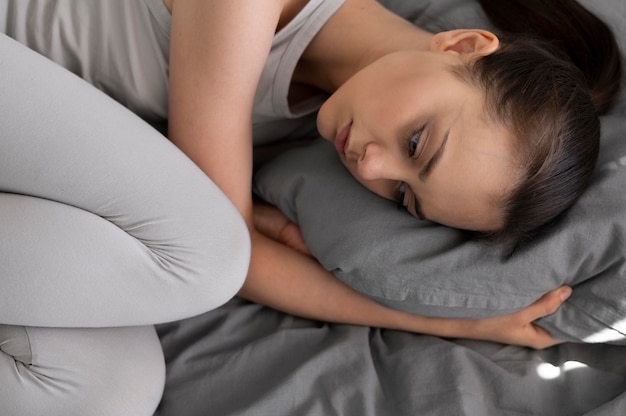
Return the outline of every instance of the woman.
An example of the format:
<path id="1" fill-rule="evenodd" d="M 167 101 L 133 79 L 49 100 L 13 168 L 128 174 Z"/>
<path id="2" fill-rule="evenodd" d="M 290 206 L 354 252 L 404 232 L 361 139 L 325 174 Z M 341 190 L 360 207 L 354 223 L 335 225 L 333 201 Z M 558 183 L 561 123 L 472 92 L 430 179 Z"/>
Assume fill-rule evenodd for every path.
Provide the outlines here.
<path id="1" fill-rule="evenodd" d="M 430 35 L 385 10 L 375 2 L 346 1 L 313 37 L 295 66 L 288 97 L 294 107 L 314 101 L 318 91 L 333 93 L 318 112 L 318 128 L 322 136 L 334 142 L 346 166 L 361 183 L 381 196 L 400 199 L 414 214 L 448 225 L 498 236 L 512 231 L 520 239 L 556 216 L 577 198 L 589 181 L 598 147 L 598 119 L 583 77 L 563 56 L 543 47 L 513 45 L 500 48 L 498 38 L 489 32 L 468 29 Z M 258 11 L 229 2 L 222 14 L 173 1 L 165 1 L 172 16 L 170 68 L 169 137 L 230 197 L 248 224 L 252 242 L 251 268 L 240 295 L 291 313 L 325 320 L 387 326 L 369 306 L 349 317 L 338 310 L 323 312 L 331 293 L 342 293 L 333 278 L 324 279 L 322 270 L 298 274 L 303 280 L 296 282 L 289 271 L 309 267 L 307 259 L 278 246 L 254 229 L 248 169 L 234 173 L 227 166 L 250 166 L 250 124 L 256 81 L 261 75 L 275 27 L 279 28 L 307 2 L 291 1 L 281 5 L 260 6 Z M 610 95 L 616 93 L 620 66 L 615 51 L 607 55 L 615 68 L 609 82 Z M 493 74 L 511 58 L 510 53 L 530 62 Z M 546 81 L 520 97 L 513 92 L 523 89 L 532 77 Z M 572 139 L 555 139 L 576 128 L 580 132 L 572 153 L 567 145 Z M 587 18 L 594 16 L 566 1 L 553 9 L 571 8 Z M 228 32 L 236 20 L 246 29 Z M 276 278 L 294 286 L 266 284 Z M 216 132 L 230 140 L 212 143 Z M 226 68 L 237 68 L 228 72 L 228 83 L 220 76 Z M 565 175 L 573 179 L 564 183 L 554 180 Z M 286 270 L 284 277 L 276 277 L 276 270 Z M 330 305 L 352 302 L 342 298 Z M 283 266 L 293 260 L 295 269 Z M 606 38 L 616 44 L 607 29 Z M 277 292 L 277 287 L 284 288 L 284 296 Z M 266 21 L 257 17 L 270 13 Z M 197 51 L 216 48 L 200 55 Z M 549 194 L 557 189 L 559 198 Z M 523 142 L 532 137 L 532 146 Z"/>
<path id="2" fill-rule="evenodd" d="M 240 289 L 240 295 L 290 313 L 322 320 L 386 327 L 445 336 L 482 338 L 543 348 L 558 342 L 531 322 L 554 311 L 569 294 L 569 288 L 557 289 L 518 314 L 479 321 L 425 319 L 385 309 L 341 284 L 311 259 L 255 230 L 250 186 L 253 120 L 271 128 L 277 120 L 300 117 L 317 110 L 323 98 L 332 94 L 319 111 L 319 133 L 334 142 L 345 164 L 365 186 L 382 196 L 401 200 L 413 214 L 449 225 L 495 235 L 512 228 L 518 235 L 534 230 L 559 212 L 526 215 L 530 220 L 514 221 L 516 208 L 545 187 L 524 185 L 541 182 L 539 176 L 563 176 L 542 163 L 525 171 L 519 167 L 554 153 L 549 140 L 540 141 L 523 123 L 537 102 L 531 101 L 523 117 L 517 117 L 517 100 L 490 87 L 510 73 L 494 78 L 493 69 L 508 59 L 496 35 L 478 29 L 428 34 L 392 14 L 373 1 L 182 1 L 49 3 L 2 0 L 2 9 L 7 13 L 1 30 L 76 72 L 147 119 L 169 122 L 168 137 L 225 193 L 227 200 L 164 144 L 116 141 L 101 143 L 64 142 L 66 153 L 50 158 L 49 142 L 29 147 L 29 126 L 18 125 L 22 143 L 2 150 L 20 162 L 8 163 L 5 190 L 79 207 L 118 226 L 114 229 L 93 227 L 106 250 L 66 250 L 63 243 L 50 263 L 63 266 L 55 279 L 50 279 L 46 255 L 38 257 L 42 275 L 22 270 L 16 256 L 27 248 L 36 256 L 40 247 L 24 232 L 24 244 L 6 256 L 14 262 L 17 285 L 3 284 L 0 333 L 10 366 L 28 362 L 0 388 L 1 399 L 17 414 L 38 414 L 37 405 L 54 414 L 150 414 L 156 405 L 163 376 L 157 341 L 149 325 L 190 316 L 218 306 Z M 37 187 L 41 177 L 29 174 L 33 165 L 57 180 Z M 588 175 L 578 181 L 565 205 L 570 204 L 588 182 Z M 119 228 L 137 239 L 118 249 Z M 549 56 L 554 68 L 576 75 L 561 59 Z M 45 355 L 21 356 L 20 342 Z M 547 130 L 563 117 L 546 117 L 539 131 Z M 267 85 L 278 69 L 288 73 L 277 85 Z M 248 233 L 251 243 L 250 266 L 244 283 Z M 528 136 L 549 146 L 524 146 L 521 140 Z M 83 113 L 81 107 L 67 103 L 67 114 Z M 127 385 L 142 385 L 146 391 L 132 395 Z M 103 357 L 116 365 L 89 366 Z M 50 380 L 52 388 L 41 388 L 40 380 Z M 101 280 L 97 275 L 103 267 L 110 271 Z M 566 107 L 556 96 L 556 110 Z M 67 169 L 65 159 L 71 159 L 76 166 Z M 100 400 L 96 397 L 124 397 L 118 400 Z M 591 109 L 588 94 L 580 97 Z M 67 129 L 76 128 L 67 115 Z M 593 161 L 582 166 L 589 174 Z M 480 58 L 500 55 L 494 62 Z M 597 146 L 597 131 L 589 147 Z M 71 212 L 72 222 L 83 214 Z M 33 97 L 46 93 L 33 89 Z M 118 43 L 106 44 L 119 35 Z M 103 180 L 112 175 L 122 180 Z"/>

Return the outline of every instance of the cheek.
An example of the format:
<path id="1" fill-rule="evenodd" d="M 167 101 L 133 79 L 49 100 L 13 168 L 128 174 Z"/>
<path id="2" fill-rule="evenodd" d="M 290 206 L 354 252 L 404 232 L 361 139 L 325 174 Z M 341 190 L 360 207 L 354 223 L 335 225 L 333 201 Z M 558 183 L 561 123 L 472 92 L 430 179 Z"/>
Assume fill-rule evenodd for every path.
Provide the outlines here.
<path id="1" fill-rule="evenodd" d="M 384 118 L 398 110 L 398 107 L 405 106 L 403 96 L 407 95 L 406 92 L 408 84 L 407 79 L 401 75 L 397 74 L 397 71 L 380 69 L 380 66 L 373 66 L 362 70 L 345 83 L 338 91 L 345 100 L 349 100 L 356 110 L 368 115 L 368 117 Z"/>
<path id="2" fill-rule="evenodd" d="M 332 113 L 332 103 L 329 98 L 322 106 L 318 112 L 316 120 L 316 126 L 319 133 L 322 137 L 328 140 L 332 140 L 332 134 L 331 129 L 332 123 L 330 117 Z"/>

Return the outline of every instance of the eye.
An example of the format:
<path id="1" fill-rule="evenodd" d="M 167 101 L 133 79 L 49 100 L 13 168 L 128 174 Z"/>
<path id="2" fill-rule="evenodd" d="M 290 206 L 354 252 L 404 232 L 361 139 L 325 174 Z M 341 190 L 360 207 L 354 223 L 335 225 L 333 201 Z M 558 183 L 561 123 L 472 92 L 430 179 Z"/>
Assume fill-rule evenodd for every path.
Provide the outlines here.
<path id="1" fill-rule="evenodd" d="M 415 196 L 411 190 L 406 183 L 402 182 L 395 192 L 395 197 L 399 207 L 405 207 L 408 212 L 412 215 L 422 220 L 426 219 L 421 211 L 418 201 Z"/>
<path id="2" fill-rule="evenodd" d="M 412 132 L 409 136 L 406 141 L 406 147 L 409 157 L 414 157 L 419 145 L 422 136 L 423 128 L 419 130 Z"/>
<path id="3" fill-rule="evenodd" d="M 403 205 L 404 207 L 404 203 L 406 192 L 406 187 L 407 189 L 406 183 L 402 182 L 395 192 L 395 198 L 398 203 Z"/>

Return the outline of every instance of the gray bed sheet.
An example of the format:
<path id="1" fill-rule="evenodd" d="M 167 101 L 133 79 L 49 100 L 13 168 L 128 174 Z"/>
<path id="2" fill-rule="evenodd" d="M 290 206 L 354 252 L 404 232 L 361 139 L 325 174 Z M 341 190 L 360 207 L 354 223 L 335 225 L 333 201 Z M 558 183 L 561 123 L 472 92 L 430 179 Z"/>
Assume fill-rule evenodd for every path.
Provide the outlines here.
<path id="1" fill-rule="evenodd" d="M 626 347 L 603 344 L 564 344 L 542 351 L 481 341 L 455 340 L 395 331 L 345 325 L 328 324 L 297 318 L 235 298 L 220 309 L 183 321 L 160 326 L 159 331 L 167 360 L 167 380 L 163 400 L 156 414 L 160 416 L 283 416 L 376 416 L 457 415 L 485 416 L 496 415 L 579 415 L 626 415 Z"/>
<path id="2" fill-rule="evenodd" d="M 359 416 L 467 415 L 476 416 L 505 415 L 562 415 L 611 416 L 626 415 L 626 347 L 604 344 L 564 344 L 542 351 L 487 342 L 445 339 L 396 331 L 345 325 L 333 325 L 297 318 L 238 299 L 233 299 L 223 307 L 196 317 L 158 327 L 167 362 L 166 389 L 156 416 L 331 416 L 336 415 Z M 583 1 L 611 22 L 621 40 L 626 39 L 626 3 L 622 0 Z M 409 17 L 423 6 L 406 0 L 384 0 L 383 3 Z M 437 6 L 461 11 L 467 0 L 432 2 Z"/>

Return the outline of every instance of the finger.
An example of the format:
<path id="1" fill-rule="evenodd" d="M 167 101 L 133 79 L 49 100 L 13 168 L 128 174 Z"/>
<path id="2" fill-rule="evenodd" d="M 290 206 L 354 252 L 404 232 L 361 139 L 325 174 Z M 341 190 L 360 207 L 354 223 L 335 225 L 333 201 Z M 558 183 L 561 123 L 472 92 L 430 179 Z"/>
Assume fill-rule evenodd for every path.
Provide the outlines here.
<path id="1" fill-rule="evenodd" d="M 275 240 L 279 238 L 281 231 L 286 227 L 289 222 L 288 218 L 281 213 L 278 209 L 268 204 L 256 204 L 253 214 L 255 228 L 265 235 Z"/>
<path id="2" fill-rule="evenodd" d="M 564 301 L 571 295 L 572 291 L 571 287 L 567 286 L 562 286 L 552 291 L 547 293 L 527 308 L 526 310 L 531 321 L 550 315 L 557 311 Z"/>
<path id="3" fill-rule="evenodd" d="M 309 251 L 300 232 L 299 227 L 295 224 L 291 222 L 288 222 L 279 234 L 278 239 L 282 243 L 295 249 L 306 255 L 310 255 Z"/>

